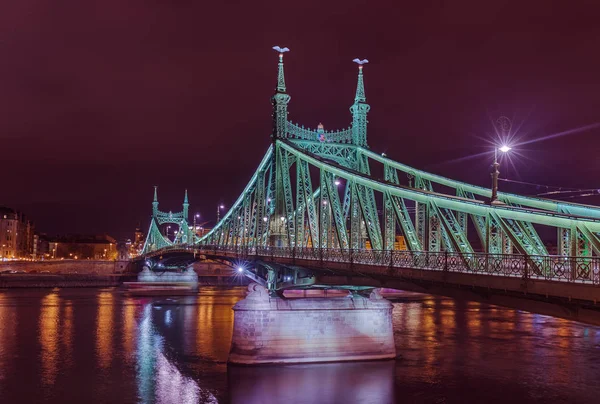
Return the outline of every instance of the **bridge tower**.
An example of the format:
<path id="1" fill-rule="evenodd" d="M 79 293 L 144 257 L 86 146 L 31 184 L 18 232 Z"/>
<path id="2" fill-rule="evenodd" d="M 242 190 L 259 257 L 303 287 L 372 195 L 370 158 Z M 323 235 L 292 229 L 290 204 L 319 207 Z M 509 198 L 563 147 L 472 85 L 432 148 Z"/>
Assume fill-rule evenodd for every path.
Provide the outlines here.
<path id="1" fill-rule="evenodd" d="M 151 220 L 145 243 L 142 252 L 146 253 L 176 244 L 186 244 L 191 238 L 192 231 L 188 223 L 188 219 L 189 203 L 186 189 L 185 192 L 182 211 L 175 213 L 171 211 L 167 212 L 163 212 L 159 210 L 159 205 L 157 193 L 157 185 L 154 188 L 154 196 L 152 204 L 152 213 Z M 162 234 L 160 226 L 164 224 L 175 224 L 179 229 L 173 242 L 166 236 Z"/>
<path id="2" fill-rule="evenodd" d="M 283 59 L 284 53 L 290 50 L 286 47 L 282 48 L 278 46 L 273 47 L 273 49 L 279 52 L 278 75 L 277 80 L 276 91 L 271 100 L 273 107 L 273 121 L 272 138 L 282 138 L 286 137 L 287 127 L 288 105 L 291 98 L 288 93 L 287 95 L 284 72 L 284 64 Z"/>
<path id="3" fill-rule="evenodd" d="M 267 189 L 267 209 L 268 231 L 269 237 L 268 244 L 275 247 L 282 247 L 287 245 L 289 241 L 287 231 L 286 218 L 283 194 L 283 188 L 281 172 L 283 162 L 281 154 L 275 145 L 276 151 L 269 172 L 269 177 Z M 287 138 L 287 127 L 288 105 L 291 98 L 286 89 L 283 58 L 285 52 L 290 50 L 286 47 L 282 48 L 278 46 L 272 48 L 279 52 L 279 57 L 277 83 L 275 93 L 271 99 L 273 107 L 273 120 L 272 137 L 274 144 L 277 139 Z"/>
<path id="4" fill-rule="evenodd" d="M 365 59 L 362 60 L 357 59 L 353 60 L 359 65 L 358 78 L 355 98 L 353 104 L 350 108 L 353 117 L 352 124 L 352 143 L 357 146 L 368 148 L 367 139 L 367 123 L 368 125 L 367 115 L 370 109 L 370 105 L 366 103 L 366 98 L 363 77 L 363 65 L 369 62 Z"/>

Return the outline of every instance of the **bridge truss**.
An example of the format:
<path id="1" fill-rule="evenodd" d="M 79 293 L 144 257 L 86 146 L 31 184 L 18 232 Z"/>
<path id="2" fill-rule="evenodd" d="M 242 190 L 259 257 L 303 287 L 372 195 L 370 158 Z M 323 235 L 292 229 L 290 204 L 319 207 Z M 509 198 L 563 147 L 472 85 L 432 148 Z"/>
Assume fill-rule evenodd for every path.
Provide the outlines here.
<path id="1" fill-rule="evenodd" d="M 493 254 L 516 254 L 547 257 L 548 251 L 539 234 L 550 229 L 557 235 L 558 254 L 565 256 L 583 256 L 600 255 L 600 209 L 595 207 L 499 192 L 500 206 L 486 203 L 491 196 L 491 190 L 418 170 L 372 152 L 367 145 L 367 114 L 370 108 L 366 102 L 362 66 L 359 66 L 358 83 L 354 104 L 350 108 L 353 118 L 352 125 L 346 130 L 324 131 L 322 125 L 314 131 L 287 121 L 287 108 L 290 98 L 286 91 L 282 55 L 280 55 L 277 91 L 273 97 L 273 141 L 244 191 L 226 215 L 199 243 L 223 246 L 356 249 L 393 250 L 397 236 L 403 236 L 409 251 L 447 252 L 469 254 L 478 251 Z M 476 237 L 468 235 L 474 229 Z"/>
<path id="2" fill-rule="evenodd" d="M 157 187 L 154 188 L 154 197 L 152 205 L 152 215 L 150 225 L 142 251 L 142 254 L 147 254 L 150 252 L 155 251 L 175 245 L 186 244 L 193 241 L 193 231 L 188 224 L 188 214 L 189 206 L 187 190 L 185 192 L 182 211 L 174 213 L 170 211 L 166 212 L 160 211 L 158 208 L 159 205 L 157 191 Z M 164 225 L 173 225 L 178 227 L 177 231 L 173 240 L 169 239 L 167 235 L 164 235 L 160 228 Z"/>
<path id="3" fill-rule="evenodd" d="M 308 255 L 316 259 L 325 255 L 339 262 L 352 262 L 360 257 L 390 257 L 391 262 L 395 261 L 428 262 L 413 266 L 430 268 L 429 257 L 447 261 L 450 256 L 454 266 L 484 272 L 490 270 L 490 265 L 505 265 L 522 272 L 526 270 L 546 279 L 554 278 L 548 272 L 562 272 L 560 278 L 587 280 L 597 283 L 600 251 L 600 211 L 598 207 L 505 193 L 498 193 L 500 204 L 490 204 L 491 189 L 460 182 L 413 168 L 371 151 L 367 143 L 367 117 L 370 107 L 366 102 L 362 63 L 359 67 L 356 94 L 351 108 L 352 124 L 348 129 L 325 131 L 322 125 L 313 130 L 287 120 L 289 97 L 285 84 L 283 54 L 279 54 L 277 92 L 272 96 L 273 112 L 272 141 L 257 169 L 235 203 L 215 227 L 195 243 L 194 250 L 210 249 L 233 252 L 261 251 L 261 256 L 268 256 L 268 250 L 293 257 Z M 152 221 L 145 252 L 168 250 L 187 243 L 182 238 L 173 243 L 161 236 L 158 227 L 167 218 L 157 209 L 156 195 Z M 544 242 L 553 233 L 559 250 L 551 256 Z M 188 229 L 185 197 L 183 216 L 170 215 L 185 224 L 181 229 Z M 389 253 L 397 249 L 400 236 L 405 240 L 406 251 Z M 182 237 L 191 240 L 186 232 Z"/>

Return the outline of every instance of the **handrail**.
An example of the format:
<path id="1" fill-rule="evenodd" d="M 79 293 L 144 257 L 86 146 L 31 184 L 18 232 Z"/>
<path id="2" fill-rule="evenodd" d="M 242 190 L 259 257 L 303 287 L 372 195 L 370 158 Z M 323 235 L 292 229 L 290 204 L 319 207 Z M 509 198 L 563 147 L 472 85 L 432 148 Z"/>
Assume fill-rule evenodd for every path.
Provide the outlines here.
<path id="1" fill-rule="evenodd" d="M 225 246 L 209 245 L 196 246 L 188 244 L 169 246 L 146 255 L 146 258 L 170 252 L 190 252 L 206 255 L 218 255 L 222 253 L 234 255 L 240 259 L 258 259 L 290 258 L 296 261 L 306 260 L 315 261 L 315 265 L 325 266 L 329 263 L 341 263 L 383 266 L 394 268 L 407 268 L 517 277 L 524 279 L 539 279 L 570 283 L 590 284 L 600 286 L 600 257 L 565 256 L 555 255 L 492 254 L 476 252 L 472 253 L 392 250 L 311 248 Z"/>

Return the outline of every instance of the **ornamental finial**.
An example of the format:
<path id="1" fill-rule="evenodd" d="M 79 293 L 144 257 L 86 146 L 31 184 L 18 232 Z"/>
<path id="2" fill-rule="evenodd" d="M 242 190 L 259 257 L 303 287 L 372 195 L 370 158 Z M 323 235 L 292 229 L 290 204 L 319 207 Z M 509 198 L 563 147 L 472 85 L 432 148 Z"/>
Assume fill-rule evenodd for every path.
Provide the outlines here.
<path id="1" fill-rule="evenodd" d="M 355 102 L 366 102 L 366 97 L 364 88 L 363 75 L 362 69 L 364 64 L 369 63 L 368 59 L 360 59 L 356 58 L 352 60 L 359 65 L 359 70 L 357 87 L 355 99 Z"/>
<path id="2" fill-rule="evenodd" d="M 188 204 L 188 193 L 187 189 L 185 189 L 184 202 L 184 204 Z"/>
<path id="3" fill-rule="evenodd" d="M 157 186 L 154 186 L 154 198 L 153 202 L 158 202 L 157 193 Z"/>
<path id="4" fill-rule="evenodd" d="M 273 46 L 272 50 L 273 49 L 279 53 L 278 77 L 277 86 L 277 92 L 285 93 L 286 91 L 285 79 L 284 75 L 283 56 L 284 53 L 290 51 L 290 49 L 286 47 Z"/>

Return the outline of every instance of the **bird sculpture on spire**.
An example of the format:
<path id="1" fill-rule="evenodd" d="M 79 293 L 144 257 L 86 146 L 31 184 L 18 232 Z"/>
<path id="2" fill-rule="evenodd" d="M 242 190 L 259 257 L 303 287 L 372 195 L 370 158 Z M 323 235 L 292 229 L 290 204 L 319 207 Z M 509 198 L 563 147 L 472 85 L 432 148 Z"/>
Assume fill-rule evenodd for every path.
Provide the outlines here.
<path id="1" fill-rule="evenodd" d="M 356 58 L 352 60 L 354 61 L 352 62 L 354 62 L 360 65 L 361 66 L 367 63 L 369 63 L 370 62 L 366 59 L 361 59 L 363 60 Z"/>
<path id="2" fill-rule="evenodd" d="M 286 47 L 280 48 L 282 47 L 276 46 L 274 46 L 271 48 L 282 54 L 285 52 L 291 51 L 290 50 L 290 49 Z"/>

